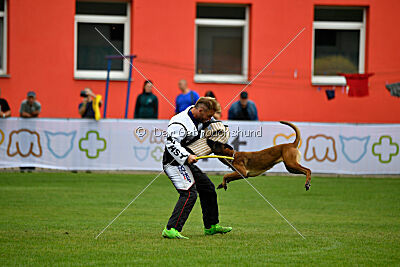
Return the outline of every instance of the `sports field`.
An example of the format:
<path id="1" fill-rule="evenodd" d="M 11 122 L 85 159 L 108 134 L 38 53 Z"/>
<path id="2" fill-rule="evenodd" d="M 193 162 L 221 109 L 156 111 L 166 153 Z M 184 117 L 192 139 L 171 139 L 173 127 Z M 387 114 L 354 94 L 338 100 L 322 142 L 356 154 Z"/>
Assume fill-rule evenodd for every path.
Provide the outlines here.
<path id="1" fill-rule="evenodd" d="M 155 176 L 154 174 L 142 175 L 78 173 L 0 173 L 0 266 L 19 265 L 71 265 L 75 266 L 120 265 L 188 266 L 225 265 L 263 266 L 275 264 L 306 265 L 400 265 L 400 179 L 346 178 L 327 178 L 313 177 L 311 190 L 307 192 L 303 189 L 304 177 L 259 177 L 249 179 L 307 239 L 303 239 L 244 181 L 231 182 L 227 191 L 218 191 L 221 224 L 232 226 L 234 231 L 226 235 L 204 236 L 203 232 L 200 205 L 197 203 L 182 233 L 191 240 L 166 240 L 161 237 L 161 233 L 178 196 L 166 175 L 161 175 L 113 225 L 96 240 L 94 238 Z M 222 176 L 212 176 L 214 183 L 218 185 Z"/>

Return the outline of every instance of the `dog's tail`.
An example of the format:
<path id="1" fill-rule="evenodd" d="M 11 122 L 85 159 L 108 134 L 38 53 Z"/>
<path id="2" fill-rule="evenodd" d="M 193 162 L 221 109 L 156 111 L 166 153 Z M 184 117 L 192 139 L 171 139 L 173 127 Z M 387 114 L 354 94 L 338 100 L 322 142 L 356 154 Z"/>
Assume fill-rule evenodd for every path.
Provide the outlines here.
<path id="1" fill-rule="evenodd" d="M 297 148 L 300 141 L 300 132 L 298 128 L 293 124 L 289 122 L 285 121 L 280 121 L 280 123 L 284 124 L 289 126 L 295 131 L 296 135 L 295 141 L 293 143 Z"/>

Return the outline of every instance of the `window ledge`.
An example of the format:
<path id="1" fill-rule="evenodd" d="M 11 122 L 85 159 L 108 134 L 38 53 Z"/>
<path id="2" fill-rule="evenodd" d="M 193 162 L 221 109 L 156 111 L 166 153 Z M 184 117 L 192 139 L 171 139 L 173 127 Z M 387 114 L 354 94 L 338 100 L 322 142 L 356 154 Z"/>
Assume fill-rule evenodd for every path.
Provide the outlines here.
<path id="1" fill-rule="evenodd" d="M 312 85 L 325 85 L 330 86 L 328 85 L 337 86 L 342 86 L 346 85 L 346 81 L 345 77 L 341 76 L 312 76 L 311 83 L 312 81 Z"/>
<path id="2" fill-rule="evenodd" d="M 90 71 L 84 70 L 86 71 L 79 70 L 81 71 L 75 71 L 74 74 L 74 79 L 77 80 L 107 80 L 107 71 Z M 109 75 L 109 79 L 112 81 L 127 81 L 129 76 L 127 70 L 126 72 L 122 71 L 110 71 Z"/>
<path id="3" fill-rule="evenodd" d="M 106 81 L 107 79 L 106 77 L 102 78 L 98 77 L 76 77 L 75 75 L 74 80 L 84 80 L 101 81 Z M 111 78 L 108 80 L 113 81 L 128 81 L 128 78 Z M 133 79 L 133 77 L 131 80 L 132 83 Z"/>
<path id="4" fill-rule="evenodd" d="M 225 75 L 205 74 L 195 74 L 194 79 L 195 83 L 215 83 L 236 84 L 247 84 L 249 83 L 246 76 L 240 75 Z"/>
<path id="5" fill-rule="evenodd" d="M 12 77 L 8 74 L 0 74 L 0 78 L 9 78 Z"/>

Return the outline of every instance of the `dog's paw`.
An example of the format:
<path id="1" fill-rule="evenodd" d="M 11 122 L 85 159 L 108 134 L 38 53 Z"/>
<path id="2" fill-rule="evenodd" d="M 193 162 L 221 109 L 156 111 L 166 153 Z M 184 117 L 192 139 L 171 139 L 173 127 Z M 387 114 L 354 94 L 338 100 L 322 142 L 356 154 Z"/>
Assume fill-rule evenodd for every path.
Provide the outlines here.
<path id="1" fill-rule="evenodd" d="M 217 189 L 221 189 L 224 188 L 226 192 L 227 188 L 227 185 L 222 183 L 219 185 L 218 185 Z"/>
<path id="2" fill-rule="evenodd" d="M 307 192 L 310 188 L 311 184 L 308 182 L 306 182 L 305 187 L 305 188 Z"/>

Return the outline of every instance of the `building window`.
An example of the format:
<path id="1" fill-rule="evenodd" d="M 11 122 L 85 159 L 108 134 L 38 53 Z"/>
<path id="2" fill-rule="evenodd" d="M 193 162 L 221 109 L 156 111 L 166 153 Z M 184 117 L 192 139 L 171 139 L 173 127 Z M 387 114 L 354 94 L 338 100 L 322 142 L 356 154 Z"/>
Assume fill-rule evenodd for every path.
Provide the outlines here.
<path id="1" fill-rule="evenodd" d="M 5 0 L 1 0 L 0 3 L 0 74 L 3 75 L 7 74 L 7 11 L 6 2 Z"/>
<path id="2" fill-rule="evenodd" d="M 248 7 L 236 5 L 207 5 L 197 4 L 196 29 L 196 64 L 194 80 L 198 82 L 242 83 L 247 82 L 248 74 Z"/>
<path id="3" fill-rule="evenodd" d="M 313 34 L 313 48 L 312 83 L 316 85 L 346 85 L 345 78 L 337 74 L 339 73 L 364 73 L 365 59 L 365 30 L 366 12 L 365 8 L 353 7 L 339 7 L 317 6 L 314 11 Z"/>
<path id="4" fill-rule="evenodd" d="M 74 73 L 75 78 L 92 79 L 106 79 L 107 69 L 107 61 L 105 57 L 111 55 L 119 55 L 117 51 L 95 30 L 95 27 L 122 53 L 127 56 L 130 52 L 130 14 L 130 7 L 129 3 L 117 2 L 110 2 L 76 1 L 75 29 L 75 50 Z M 123 60 L 112 60 L 110 76 L 111 79 L 128 79 L 129 63 Z"/>

